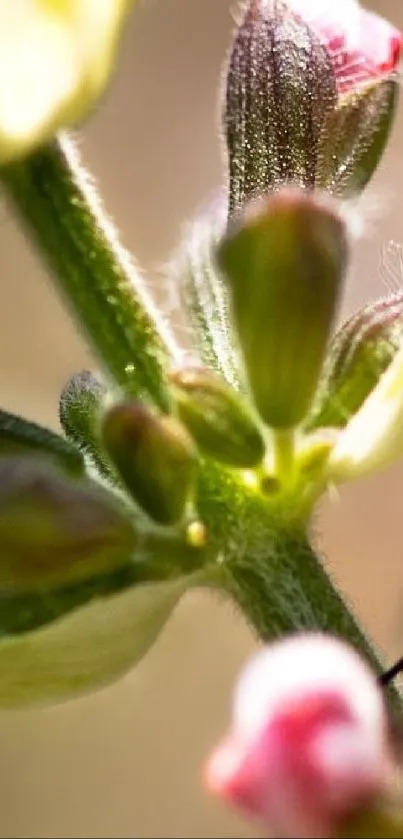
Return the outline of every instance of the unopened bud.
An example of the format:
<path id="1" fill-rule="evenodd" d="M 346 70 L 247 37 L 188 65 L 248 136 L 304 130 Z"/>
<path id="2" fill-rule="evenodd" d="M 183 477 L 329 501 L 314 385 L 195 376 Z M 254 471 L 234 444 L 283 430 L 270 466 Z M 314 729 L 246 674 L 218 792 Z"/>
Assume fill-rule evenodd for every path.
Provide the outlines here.
<path id="1" fill-rule="evenodd" d="M 226 276 L 230 289 L 233 315 L 253 396 L 260 415 L 271 426 L 281 428 L 293 427 L 300 423 L 307 412 L 317 385 L 329 335 L 336 311 L 344 274 L 347 254 L 345 227 L 337 211 L 309 193 L 295 190 L 284 190 L 275 196 L 251 206 L 223 239 L 218 249 L 218 264 Z"/>
<path id="2" fill-rule="evenodd" d="M 252 411 L 242 398 L 220 378 L 204 368 L 198 367 L 185 368 L 175 371 L 171 376 L 173 387 L 173 394 L 179 417 L 190 433 L 202 452 L 222 463 L 241 468 L 251 468 L 259 464 L 264 456 L 265 445 Z"/>
<path id="3" fill-rule="evenodd" d="M 336 81 L 329 54 L 318 36 L 304 21 L 301 15 L 295 13 L 283 1 L 249 0 L 244 18 L 236 32 L 227 72 L 224 122 L 228 149 L 229 169 L 230 215 L 240 210 L 247 200 L 258 197 L 289 182 L 310 187 L 314 186 L 318 144 L 325 118 L 336 102 Z"/>
<path id="4" fill-rule="evenodd" d="M 389 762 L 386 718 L 381 692 L 375 677 L 353 649 L 335 638 L 313 634 L 292 637 L 262 649 L 245 669 L 236 689 L 230 733 L 213 755 L 207 767 L 207 781 L 210 788 L 259 821 L 266 830 L 284 838 L 315 839 L 339 835 L 338 831 L 344 820 L 374 802 L 388 780 Z"/>
<path id="5" fill-rule="evenodd" d="M 323 377 L 309 418 L 306 424 L 306 429 L 311 430 L 326 426 L 343 427 L 358 410 L 377 384 L 394 357 L 403 340 L 403 295 L 399 293 L 369 305 L 351 317 L 336 334 L 330 345 L 328 356 L 324 366 Z"/>
<path id="6" fill-rule="evenodd" d="M 137 537 L 130 522 L 114 502 L 113 498 L 92 482 L 72 480 L 56 470 L 42 459 L 35 458 L 9 457 L 0 460 L 0 587 L 4 589 L 16 588 L 20 590 L 65 584 L 94 575 L 100 575 L 127 564 L 137 543 Z"/>
<path id="7" fill-rule="evenodd" d="M 192 491 L 197 461 L 193 442 L 182 425 L 172 417 L 155 415 L 142 404 L 134 401 L 128 401 L 114 405 L 105 415 L 102 424 L 102 437 L 105 447 L 121 478 L 126 487 L 140 507 L 155 521 L 164 525 L 173 524 L 181 518 Z"/>

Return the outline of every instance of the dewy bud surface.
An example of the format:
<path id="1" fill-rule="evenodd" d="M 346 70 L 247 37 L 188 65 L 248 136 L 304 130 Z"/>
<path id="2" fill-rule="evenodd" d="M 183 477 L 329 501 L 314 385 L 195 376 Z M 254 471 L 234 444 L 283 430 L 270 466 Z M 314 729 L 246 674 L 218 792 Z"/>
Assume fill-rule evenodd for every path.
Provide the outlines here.
<path id="1" fill-rule="evenodd" d="M 246 201 L 290 182 L 303 187 L 319 186 L 340 195 L 362 190 L 378 165 L 392 126 L 398 90 L 395 79 L 402 46 L 402 34 L 380 17 L 361 8 L 356 0 L 337 2 L 332 0 L 249 0 L 244 17 L 236 31 L 226 76 L 224 123 L 229 169 L 229 215 L 239 211 Z"/>
<path id="2" fill-rule="evenodd" d="M 259 196 L 288 182 L 310 187 L 314 186 L 318 144 L 325 118 L 336 102 L 336 82 L 329 55 L 317 36 L 299 16 L 293 14 L 284 2 L 269 3 L 260 0 L 248 4 L 244 19 L 236 33 L 228 66 L 224 123 L 228 149 L 230 189 L 230 214 L 237 212 L 248 199 Z"/>

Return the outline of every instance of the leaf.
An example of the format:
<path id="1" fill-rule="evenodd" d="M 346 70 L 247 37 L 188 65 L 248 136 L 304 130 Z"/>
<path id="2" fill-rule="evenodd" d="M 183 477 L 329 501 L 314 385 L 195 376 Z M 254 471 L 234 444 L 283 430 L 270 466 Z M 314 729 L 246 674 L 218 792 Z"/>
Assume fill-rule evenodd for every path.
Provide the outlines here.
<path id="1" fill-rule="evenodd" d="M 107 685 L 120 677 L 138 663 L 154 642 L 185 590 L 199 581 L 196 574 L 174 580 L 139 585 L 122 592 L 98 598 L 37 630 L 0 640 L 0 708 L 10 708 L 49 703 L 73 698 Z"/>
<path id="2" fill-rule="evenodd" d="M 41 454 L 48 457 L 73 475 L 82 476 L 85 471 L 85 463 L 80 451 L 72 444 L 50 430 L 16 415 L 0 409 L 0 458 L 5 455 L 16 454 Z"/>

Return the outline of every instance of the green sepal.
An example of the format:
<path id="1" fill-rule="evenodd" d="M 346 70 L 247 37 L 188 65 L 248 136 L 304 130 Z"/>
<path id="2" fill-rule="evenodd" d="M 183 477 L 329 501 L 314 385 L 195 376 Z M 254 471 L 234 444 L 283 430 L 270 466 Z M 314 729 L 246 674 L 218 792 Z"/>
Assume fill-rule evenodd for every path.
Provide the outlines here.
<path id="1" fill-rule="evenodd" d="M 78 481 L 68 477 L 42 458 L 7 457 L 0 459 L 0 591 L 5 592 L 47 588 L 57 585 L 63 585 L 117 569 L 128 562 L 138 543 L 138 538 L 131 522 L 113 496 L 88 479 Z"/>
<path id="2" fill-rule="evenodd" d="M 117 480 L 112 465 L 103 448 L 100 436 L 100 429 L 101 415 L 108 398 L 107 388 L 90 372 L 84 370 L 74 375 L 70 378 L 62 392 L 59 403 L 59 417 L 61 425 L 67 437 L 95 464 L 101 475 L 114 484 Z"/>
<path id="3" fill-rule="evenodd" d="M 107 411 L 102 422 L 102 438 L 104 445 L 124 484 L 136 502 L 155 522 L 165 525 L 174 524 L 182 518 L 187 503 L 190 499 L 196 475 L 197 457 L 193 442 L 184 427 L 174 417 L 158 416 L 141 403 L 130 400 L 117 404 Z"/>
<path id="4" fill-rule="evenodd" d="M 58 435 L 46 428 L 12 413 L 0 409 L 0 458 L 6 455 L 24 455 L 35 454 L 47 457 L 66 471 L 77 476 L 83 475 L 85 471 L 85 464 L 82 455 L 77 447 Z"/>
<path id="5" fill-rule="evenodd" d="M 403 336 L 403 296 L 400 292 L 387 298 L 381 299 L 365 307 L 350 318 L 336 334 L 330 345 L 320 385 L 305 427 L 308 431 L 327 426 L 344 427 L 376 386 L 401 345 Z"/>
<path id="6" fill-rule="evenodd" d="M 307 192 L 291 189 L 286 189 L 273 196 L 249 206 L 222 240 L 217 252 L 217 259 L 230 287 L 233 316 L 244 358 L 250 386 L 258 411 L 267 424 L 277 428 L 289 428 L 298 425 L 307 413 L 317 385 L 342 286 L 347 254 L 345 226 L 335 207 Z"/>
<path id="7" fill-rule="evenodd" d="M 180 289 L 180 299 L 187 318 L 186 327 L 188 339 L 189 326 L 191 331 L 191 341 L 201 359 L 210 369 L 214 370 L 230 384 L 238 389 L 241 376 L 239 350 L 236 346 L 229 316 L 229 308 L 228 293 L 215 263 L 214 254 L 218 243 L 225 230 L 227 222 L 227 205 L 220 197 L 205 215 L 200 217 L 190 225 L 185 234 L 182 245 L 168 267 L 168 274 L 170 285 Z"/>
<path id="8" fill-rule="evenodd" d="M 265 451 L 265 444 L 254 415 L 245 400 L 216 375 L 201 367 L 194 366 L 176 370 L 171 374 L 172 390 L 174 401 L 179 418 L 191 434 L 202 453 L 230 466 L 241 468 L 253 468 L 262 461 Z"/>
<path id="9" fill-rule="evenodd" d="M 400 85 L 394 77 L 376 81 L 343 97 L 336 108 L 329 114 L 323 128 L 318 151 L 318 161 L 316 185 L 338 195 L 354 194 L 363 190 L 377 169 L 389 137 L 396 111 Z"/>

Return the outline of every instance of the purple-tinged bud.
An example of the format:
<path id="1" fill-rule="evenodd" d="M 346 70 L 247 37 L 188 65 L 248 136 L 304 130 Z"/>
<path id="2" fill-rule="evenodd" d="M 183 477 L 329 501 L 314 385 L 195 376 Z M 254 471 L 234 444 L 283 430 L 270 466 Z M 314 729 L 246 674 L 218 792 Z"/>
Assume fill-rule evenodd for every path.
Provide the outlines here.
<path id="1" fill-rule="evenodd" d="M 328 52 L 312 29 L 282 1 L 255 0 L 248 2 L 245 16 L 235 35 L 227 71 L 224 125 L 228 151 L 229 173 L 230 215 L 238 212 L 247 201 L 260 196 L 289 182 L 305 187 L 313 187 L 315 182 L 318 146 L 325 119 L 336 103 L 336 80 Z"/>

